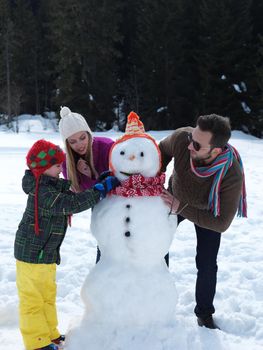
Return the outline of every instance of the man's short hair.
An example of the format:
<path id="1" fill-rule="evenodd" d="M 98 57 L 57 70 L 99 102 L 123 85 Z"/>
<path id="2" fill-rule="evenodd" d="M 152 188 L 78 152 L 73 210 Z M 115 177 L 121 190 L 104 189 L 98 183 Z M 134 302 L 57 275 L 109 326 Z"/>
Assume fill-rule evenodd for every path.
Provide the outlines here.
<path id="1" fill-rule="evenodd" d="M 219 147 L 223 149 L 225 147 L 231 136 L 231 128 L 230 121 L 228 117 L 223 117 L 215 114 L 211 114 L 209 115 L 199 116 L 197 120 L 197 126 L 203 131 L 208 131 L 212 133 L 212 137 L 210 143 L 212 147 Z"/>

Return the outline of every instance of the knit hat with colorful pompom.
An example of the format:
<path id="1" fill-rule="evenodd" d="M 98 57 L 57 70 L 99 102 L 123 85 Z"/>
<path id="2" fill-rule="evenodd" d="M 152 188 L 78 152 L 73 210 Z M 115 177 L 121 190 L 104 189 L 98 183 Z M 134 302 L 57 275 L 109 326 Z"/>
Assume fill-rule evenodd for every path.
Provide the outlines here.
<path id="1" fill-rule="evenodd" d="M 65 154 L 62 149 L 58 146 L 46 140 L 42 139 L 35 142 L 28 152 L 26 159 L 27 165 L 33 174 L 36 179 L 35 200 L 35 230 L 36 234 L 39 234 L 38 215 L 38 196 L 39 178 L 45 171 L 51 167 L 56 164 L 61 164 L 66 159 Z"/>
<path id="2" fill-rule="evenodd" d="M 110 161 L 110 169 L 114 172 L 114 168 L 111 161 L 111 155 L 113 150 L 116 145 L 129 139 L 134 138 L 144 138 L 148 139 L 153 142 L 155 146 L 159 156 L 159 170 L 161 167 L 161 155 L 160 150 L 154 138 L 150 135 L 146 133 L 145 134 L 145 130 L 144 125 L 140 119 L 140 118 L 134 111 L 130 112 L 127 118 L 127 121 L 124 135 L 115 141 L 111 148 L 109 157 Z"/>

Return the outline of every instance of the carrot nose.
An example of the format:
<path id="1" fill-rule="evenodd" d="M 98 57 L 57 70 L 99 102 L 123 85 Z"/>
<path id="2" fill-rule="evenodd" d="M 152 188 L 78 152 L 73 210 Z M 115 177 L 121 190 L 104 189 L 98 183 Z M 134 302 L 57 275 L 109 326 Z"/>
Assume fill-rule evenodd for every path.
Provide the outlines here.
<path id="1" fill-rule="evenodd" d="M 129 160 L 134 160 L 135 159 L 135 155 L 131 155 L 130 157 L 129 155 Z"/>

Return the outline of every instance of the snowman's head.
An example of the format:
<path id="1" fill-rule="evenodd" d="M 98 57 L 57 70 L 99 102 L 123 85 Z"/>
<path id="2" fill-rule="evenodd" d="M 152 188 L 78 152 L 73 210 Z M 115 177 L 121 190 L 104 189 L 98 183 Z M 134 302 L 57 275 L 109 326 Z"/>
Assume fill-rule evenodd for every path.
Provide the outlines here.
<path id="1" fill-rule="evenodd" d="M 143 123 L 139 120 L 139 116 L 135 113 L 131 112 L 128 117 L 125 134 L 113 144 L 110 153 L 110 169 L 120 181 L 126 180 L 130 175 L 140 174 L 146 177 L 155 177 L 161 168 L 161 157 L 159 148 L 155 140 L 149 135 L 145 133 Z"/>
<path id="2" fill-rule="evenodd" d="M 121 181 L 126 180 L 129 176 L 137 174 L 141 174 L 145 177 L 153 177 L 157 175 L 160 169 L 161 162 L 160 161 L 160 152 L 158 146 L 151 139 L 143 137 L 132 137 L 122 142 L 114 144 L 112 148 L 110 155 L 110 167 L 115 176 Z"/>

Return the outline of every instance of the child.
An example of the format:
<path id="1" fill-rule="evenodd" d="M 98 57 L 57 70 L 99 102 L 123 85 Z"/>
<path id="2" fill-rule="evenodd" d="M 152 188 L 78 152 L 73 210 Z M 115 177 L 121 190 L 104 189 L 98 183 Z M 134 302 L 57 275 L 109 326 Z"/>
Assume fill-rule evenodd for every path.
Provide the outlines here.
<path id="1" fill-rule="evenodd" d="M 58 178 L 62 168 L 62 164 L 65 159 L 65 154 L 59 147 L 45 140 L 38 140 L 29 151 L 26 158 L 28 166 L 30 170 L 26 170 L 22 183 L 23 190 L 28 196 L 27 205 L 22 219 L 17 230 L 14 247 L 17 270 L 17 285 L 20 302 L 19 312 L 20 316 L 20 329 L 27 350 L 39 349 L 46 350 L 56 350 L 59 343 L 66 338 L 59 333 L 57 328 L 58 322 L 55 302 L 56 298 L 56 264 L 60 264 L 60 247 L 64 239 L 71 214 L 86 210 L 92 207 L 112 189 L 118 185 L 118 180 L 114 177 L 110 176 L 90 189 L 79 193 L 74 193 L 69 190 L 70 181 Z"/>

